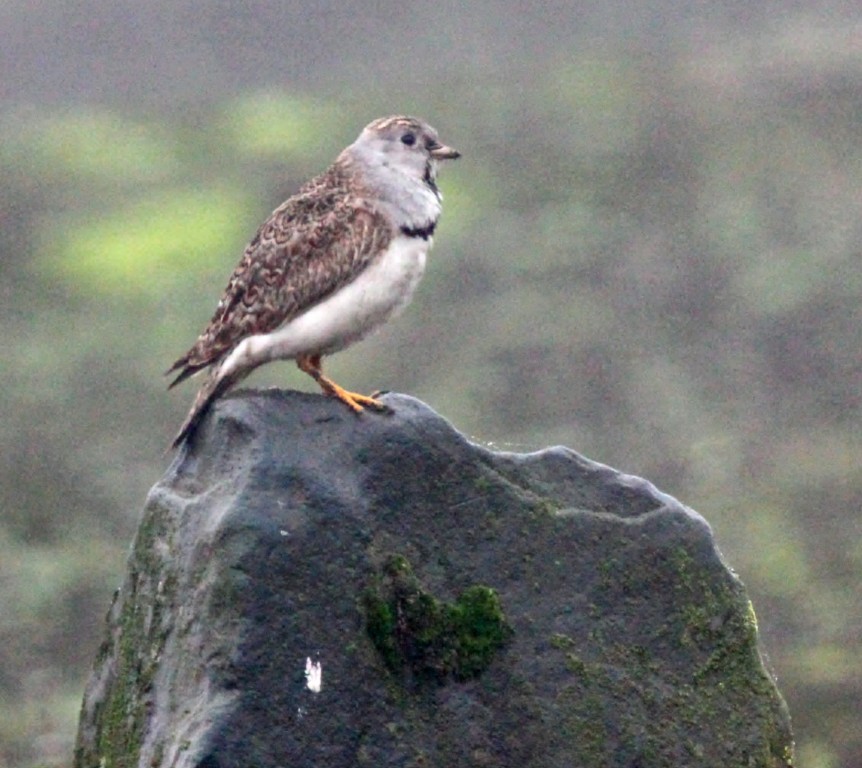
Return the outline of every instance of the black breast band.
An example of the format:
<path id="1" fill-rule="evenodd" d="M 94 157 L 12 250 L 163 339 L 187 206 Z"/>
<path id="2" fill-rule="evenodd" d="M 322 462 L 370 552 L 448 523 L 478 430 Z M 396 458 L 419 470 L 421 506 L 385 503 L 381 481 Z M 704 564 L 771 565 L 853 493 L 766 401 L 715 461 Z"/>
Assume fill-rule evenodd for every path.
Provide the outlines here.
<path id="1" fill-rule="evenodd" d="M 418 237 L 427 240 L 434 235 L 436 224 L 434 221 L 423 227 L 410 227 L 403 225 L 400 227 L 400 231 L 407 237 Z"/>

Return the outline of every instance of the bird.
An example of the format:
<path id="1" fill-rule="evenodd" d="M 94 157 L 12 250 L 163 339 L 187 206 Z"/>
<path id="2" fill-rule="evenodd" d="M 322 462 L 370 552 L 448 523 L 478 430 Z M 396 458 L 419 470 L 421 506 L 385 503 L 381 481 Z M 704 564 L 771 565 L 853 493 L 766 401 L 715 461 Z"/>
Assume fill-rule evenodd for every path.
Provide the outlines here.
<path id="1" fill-rule="evenodd" d="M 177 449 L 191 436 L 213 402 L 262 364 L 276 360 L 294 360 L 300 370 L 312 376 L 325 394 L 337 398 L 358 415 L 368 408 L 378 411 L 388 410 L 376 397 L 348 391 L 324 375 L 321 359 L 358 342 L 399 312 L 409 302 L 421 278 L 442 209 L 442 196 L 437 184 L 439 161 L 458 159 L 460 152 L 440 142 L 436 130 L 422 119 L 397 114 L 372 121 L 323 173 L 313 178 L 270 214 L 246 247 L 209 322 L 192 347 L 167 370 L 165 375 L 177 374 L 168 389 L 208 369 L 191 408 L 171 446 Z"/>

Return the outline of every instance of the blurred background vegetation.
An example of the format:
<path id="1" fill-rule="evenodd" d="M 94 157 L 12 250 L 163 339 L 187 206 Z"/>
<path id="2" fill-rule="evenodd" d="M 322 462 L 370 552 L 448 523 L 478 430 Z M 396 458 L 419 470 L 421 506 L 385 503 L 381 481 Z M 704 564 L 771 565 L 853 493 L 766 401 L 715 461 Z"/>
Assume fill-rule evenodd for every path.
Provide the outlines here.
<path id="1" fill-rule="evenodd" d="M 519 452 L 559 442 L 626 471 L 645 476 L 709 518 L 724 554 L 749 587 L 759 618 L 763 645 L 791 709 L 803 768 L 862 766 L 862 603 L 860 599 L 862 476 L 860 425 L 862 295 L 862 13 L 855 3 L 725 2 L 686 5 L 668 2 L 418 3 L 225 3 L 7 0 L 0 8 L 0 313 L 4 330 L 0 432 L 0 768 L 68 763 L 82 691 L 144 499 L 170 460 L 163 453 L 193 397 L 193 386 L 167 394 L 161 373 L 202 330 L 246 241 L 271 209 L 326 164 L 376 116 L 405 111 L 426 117 L 465 157 L 441 173 L 446 209 L 428 271 L 412 307 L 379 335 L 329 362 L 333 377 L 361 391 L 386 388 L 418 395 L 476 439 Z M 310 388 L 292 365 L 275 365 L 254 376 L 252 384 Z"/>

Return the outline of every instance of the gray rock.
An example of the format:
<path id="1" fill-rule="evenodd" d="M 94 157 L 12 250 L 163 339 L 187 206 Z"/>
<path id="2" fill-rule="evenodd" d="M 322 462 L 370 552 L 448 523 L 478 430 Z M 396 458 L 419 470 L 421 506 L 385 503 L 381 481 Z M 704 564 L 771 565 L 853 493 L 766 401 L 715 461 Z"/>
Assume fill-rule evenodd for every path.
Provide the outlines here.
<path id="1" fill-rule="evenodd" d="M 758 652 L 756 618 L 742 585 L 721 559 L 706 521 L 644 480 L 617 472 L 560 447 L 529 454 L 498 453 L 470 442 L 427 406 L 404 395 L 386 395 L 393 413 L 352 415 L 339 403 L 313 394 L 243 391 L 221 400 L 151 493 L 84 700 L 75 757 L 78 768 L 129 766 L 274 767 L 499 766 L 547 768 L 577 766 L 790 766 L 792 740 L 787 710 Z M 321 668 L 321 690 L 312 690 L 305 672 L 309 661 Z"/>

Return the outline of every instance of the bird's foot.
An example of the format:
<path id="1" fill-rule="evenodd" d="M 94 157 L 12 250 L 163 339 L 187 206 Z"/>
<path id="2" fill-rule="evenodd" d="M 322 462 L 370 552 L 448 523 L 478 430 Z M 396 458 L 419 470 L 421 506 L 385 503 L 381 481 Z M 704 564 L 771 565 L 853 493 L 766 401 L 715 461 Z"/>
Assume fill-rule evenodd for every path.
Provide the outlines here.
<path id="1" fill-rule="evenodd" d="M 337 398 L 350 407 L 355 413 L 359 414 L 366 408 L 371 408 L 379 412 L 391 412 L 390 408 L 372 396 L 368 396 L 346 390 L 324 375 L 321 366 L 321 356 L 304 354 L 296 358 L 297 365 L 302 371 L 312 376 L 327 395 Z"/>
<path id="2" fill-rule="evenodd" d="M 366 408 L 370 408 L 379 412 L 391 412 L 390 408 L 372 396 L 368 396 L 358 393 L 348 391 L 330 381 L 331 388 L 325 388 L 327 394 L 339 399 L 346 404 L 356 413 L 360 413 Z"/>

